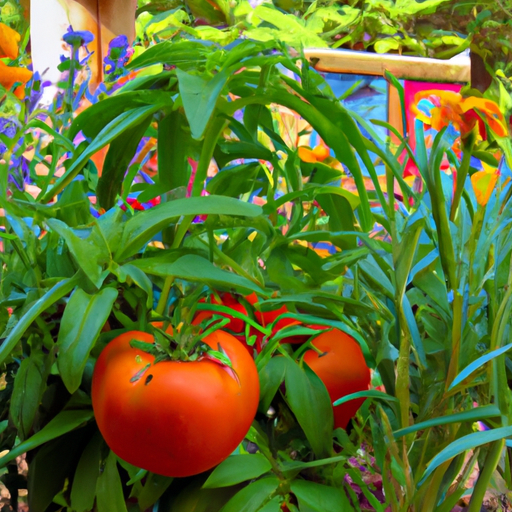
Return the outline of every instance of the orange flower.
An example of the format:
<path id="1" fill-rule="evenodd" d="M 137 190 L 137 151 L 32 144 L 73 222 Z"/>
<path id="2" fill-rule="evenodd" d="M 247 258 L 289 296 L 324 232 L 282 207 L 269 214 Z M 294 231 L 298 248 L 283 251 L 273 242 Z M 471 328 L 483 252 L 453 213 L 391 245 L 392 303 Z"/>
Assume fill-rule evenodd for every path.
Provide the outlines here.
<path id="1" fill-rule="evenodd" d="M 508 132 L 504 117 L 496 103 L 488 99 L 473 97 L 463 98 L 461 94 L 451 91 L 430 90 L 421 91 L 415 95 L 415 101 L 411 108 L 419 120 L 438 131 L 451 123 L 460 133 L 462 138 L 466 137 L 473 128 L 478 124 L 480 136 L 485 140 L 487 136 L 485 123 L 494 134 L 499 137 L 506 137 Z"/>
<path id="2" fill-rule="evenodd" d="M 318 144 L 315 148 L 311 149 L 305 146 L 298 147 L 299 158 L 303 161 L 309 163 L 322 162 L 330 156 L 330 149 L 323 144 Z"/>
<path id="3" fill-rule="evenodd" d="M 32 72 L 27 69 L 23 68 L 15 67 L 8 66 L 1 61 L 0 62 L 0 83 L 5 89 L 9 90 L 17 83 L 25 84 L 30 80 L 32 76 Z M 23 87 L 18 87 L 15 91 L 16 96 L 18 96 L 21 100 L 24 96 L 24 92 Z"/>
<path id="4" fill-rule="evenodd" d="M 18 44 L 21 38 L 19 34 L 11 28 L 3 23 L 0 22 L 0 58 L 4 58 L 7 57 L 15 60 L 18 56 Z"/>
<path id="5" fill-rule="evenodd" d="M 475 172 L 471 177 L 471 181 L 478 204 L 482 206 L 486 205 L 496 185 L 497 180 L 500 174 L 499 170 L 490 166 L 484 162 L 482 162 L 483 170 Z"/>

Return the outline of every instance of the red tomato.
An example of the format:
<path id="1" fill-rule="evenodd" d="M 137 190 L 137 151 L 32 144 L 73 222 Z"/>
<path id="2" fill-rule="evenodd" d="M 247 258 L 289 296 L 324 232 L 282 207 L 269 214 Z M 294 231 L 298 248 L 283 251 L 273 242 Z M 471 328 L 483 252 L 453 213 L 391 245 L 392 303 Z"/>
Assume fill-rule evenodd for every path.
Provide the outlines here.
<path id="1" fill-rule="evenodd" d="M 308 350 L 304 356 L 304 360 L 323 382 L 326 387 L 332 402 L 337 400 L 349 394 L 369 389 L 371 376 L 359 344 L 349 335 L 337 329 L 324 332 L 314 339 L 312 343 L 315 347 L 326 354 L 321 356 L 314 350 Z M 356 399 L 341 405 L 333 407 L 334 415 L 334 427 L 346 428 L 349 421 L 355 414 L 365 399 Z"/>
<path id="2" fill-rule="evenodd" d="M 154 362 L 154 356 L 129 346 L 132 339 L 152 343 L 153 335 L 132 330 L 112 340 L 100 354 L 94 370 L 92 384 L 92 402 L 97 424 L 107 444 L 119 457 L 136 466 L 165 476 L 182 477 L 200 473 L 213 467 L 229 456 L 245 436 L 253 420 L 259 402 L 259 383 L 257 370 L 253 360 L 244 347 L 232 335 L 219 330 L 206 337 L 204 341 L 215 350 L 222 348 L 231 361 L 234 370 L 205 358 L 192 362 L 170 361 Z M 142 371 L 150 363 L 149 369 Z"/>

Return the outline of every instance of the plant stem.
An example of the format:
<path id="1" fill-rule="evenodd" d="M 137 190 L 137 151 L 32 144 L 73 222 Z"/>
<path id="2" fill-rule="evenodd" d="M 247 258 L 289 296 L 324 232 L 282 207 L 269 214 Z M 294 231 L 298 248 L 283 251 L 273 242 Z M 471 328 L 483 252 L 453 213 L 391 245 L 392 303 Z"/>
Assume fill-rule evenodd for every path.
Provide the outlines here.
<path id="1" fill-rule="evenodd" d="M 493 473 L 498 465 L 505 443 L 505 439 L 493 442 L 491 446 L 485 460 L 484 466 L 481 471 L 476 484 L 474 488 L 467 512 L 479 512 L 483 503 L 484 497 Z"/>
<path id="2" fill-rule="evenodd" d="M 456 186 L 452 202 L 450 213 L 450 221 L 454 222 L 458 209 L 464 188 L 465 182 L 469 169 L 471 157 L 476 137 L 475 128 L 467 137 L 463 139 L 463 155 L 461 163 L 457 172 L 456 182 Z"/>
<path id="3" fill-rule="evenodd" d="M 166 307 L 169 295 L 172 285 L 174 281 L 174 276 L 167 276 L 165 280 L 164 285 L 162 289 L 158 304 L 157 303 L 156 312 L 157 314 L 162 315 Z"/>

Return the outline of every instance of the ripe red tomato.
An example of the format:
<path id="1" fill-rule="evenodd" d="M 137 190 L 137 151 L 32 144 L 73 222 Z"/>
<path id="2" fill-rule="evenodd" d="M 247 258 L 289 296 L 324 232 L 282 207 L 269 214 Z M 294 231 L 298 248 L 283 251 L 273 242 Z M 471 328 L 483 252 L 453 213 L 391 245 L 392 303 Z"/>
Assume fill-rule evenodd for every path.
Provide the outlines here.
<path id="1" fill-rule="evenodd" d="M 349 394 L 368 389 L 370 382 L 370 371 L 366 364 L 362 351 L 358 343 L 349 335 L 337 329 L 332 329 L 321 334 L 313 340 L 312 344 L 318 349 L 326 354 L 321 356 L 314 350 L 308 350 L 304 356 L 304 360 L 323 382 L 326 387 L 332 402 L 337 400 Z M 354 416 L 365 399 L 361 398 L 333 407 L 334 415 L 334 427 L 346 428 L 350 419 Z"/>
<path id="2" fill-rule="evenodd" d="M 110 342 L 99 356 L 94 370 L 92 384 L 92 402 L 97 424 L 107 444 L 121 458 L 134 465 L 165 476 L 180 477 L 201 473 L 213 467 L 229 456 L 245 436 L 253 420 L 259 402 L 259 381 L 255 363 L 242 344 L 226 332 L 216 331 L 205 338 L 205 342 L 215 350 L 222 349 L 230 359 L 233 370 L 206 358 L 191 362 L 169 361 L 154 362 L 154 356 L 130 346 L 130 340 L 135 340 L 153 343 L 153 336 L 147 333 L 132 331 L 121 335 Z"/>

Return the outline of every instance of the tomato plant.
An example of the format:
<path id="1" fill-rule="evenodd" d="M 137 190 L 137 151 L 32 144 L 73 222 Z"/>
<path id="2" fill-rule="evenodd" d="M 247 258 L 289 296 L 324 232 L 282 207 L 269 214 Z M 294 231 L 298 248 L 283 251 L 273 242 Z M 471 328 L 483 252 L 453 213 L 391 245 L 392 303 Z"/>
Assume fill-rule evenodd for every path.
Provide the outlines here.
<path id="1" fill-rule="evenodd" d="M 323 382 L 326 387 L 332 402 L 349 394 L 368 389 L 370 382 L 370 371 L 366 364 L 362 351 L 358 343 L 349 335 L 337 329 L 323 332 L 311 342 L 318 351 L 312 349 L 307 351 L 304 356 L 304 360 Z M 364 401 L 364 398 L 352 400 L 339 406 L 334 407 L 334 428 L 346 428 L 350 420 L 355 414 Z"/>
<path id="2" fill-rule="evenodd" d="M 153 343 L 153 335 L 132 330 L 112 340 L 100 354 L 94 370 L 92 386 L 92 402 L 98 426 L 106 442 L 117 455 L 131 464 L 165 476 L 184 477 L 206 471 L 226 458 L 244 438 L 256 413 L 259 397 L 259 382 L 255 364 L 245 348 L 231 335 L 222 331 L 215 331 L 202 340 L 213 349 L 223 353 L 230 359 L 231 367 L 201 356 L 195 361 L 155 360 L 155 356 L 131 345 L 132 340 Z"/>

